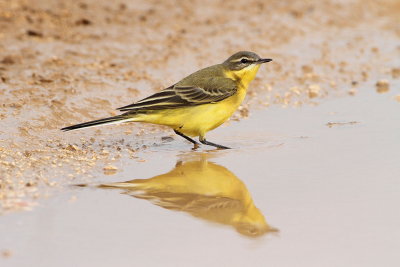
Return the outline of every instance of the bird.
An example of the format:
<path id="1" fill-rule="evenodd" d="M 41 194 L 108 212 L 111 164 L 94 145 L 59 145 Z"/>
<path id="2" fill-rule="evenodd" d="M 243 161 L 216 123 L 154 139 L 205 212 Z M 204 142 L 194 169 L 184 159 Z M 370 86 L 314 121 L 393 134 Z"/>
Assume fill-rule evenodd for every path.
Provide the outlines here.
<path id="1" fill-rule="evenodd" d="M 222 149 L 229 149 L 229 147 L 211 142 L 206 139 L 206 133 L 216 128 L 228 120 L 244 100 L 249 84 L 256 76 L 261 64 L 273 61 L 269 58 L 262 58 L 254 52 L 240 51 L 227 58 L 223 63 L 204 68 L 189 75 L 178 82 L 158 92 L 132 104 L 116 109 L 123 113 L 119 115 L 73 125 L 60 129 L 66 131 L 106 124 L 133 122 L 143 122 L 168 126 L 178 135 L 184 138 L 193 144 L 195 149 L 201 145 L 191 137 L 198 137 L 200 143 Z"/>
<path id="2" fill-rule="evenodd" d="M 122 193 L 137 198 L 147 200 L 158 206 L 169 210 L 182 211 L 190 214 L 195 217 L 208 221 L 231 226 L 239 233 L 251 237 L 257 237 L 272 232 L 276 232 L 277 229 L 268 225 L 263 214 L 255 205 L 250 193 L 243 182 L 234 174 L 226 168 L 210 161 L 206 158 L 210 155 L 206 153 L 202 153 L 186 159 L 179 159 L 175 166 L 171 171 L 146 179 L 137 179 L 121 182 L 117 182 L 99 185 L 98 188 L 109 189 L 119 189 L 124 191 Z"/>

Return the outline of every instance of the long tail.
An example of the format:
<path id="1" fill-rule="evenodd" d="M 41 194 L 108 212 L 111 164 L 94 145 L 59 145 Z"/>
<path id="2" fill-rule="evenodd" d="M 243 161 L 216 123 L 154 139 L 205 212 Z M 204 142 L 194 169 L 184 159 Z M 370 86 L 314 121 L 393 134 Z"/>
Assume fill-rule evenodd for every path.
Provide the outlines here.
<path id="1" fill-rule="evenodd" d="M 76 129 L 90 127 L 106 124 L 112 124 L 125 122 L 132 121 L 133 118 L 132 117 L 128 117 L 124 115 L 117 115 L 119 116 L 115 116 L 101 119 L 87 122 L 74 125 L 63 128 L 60 130 L 67 131 L 74 130 Z"/>

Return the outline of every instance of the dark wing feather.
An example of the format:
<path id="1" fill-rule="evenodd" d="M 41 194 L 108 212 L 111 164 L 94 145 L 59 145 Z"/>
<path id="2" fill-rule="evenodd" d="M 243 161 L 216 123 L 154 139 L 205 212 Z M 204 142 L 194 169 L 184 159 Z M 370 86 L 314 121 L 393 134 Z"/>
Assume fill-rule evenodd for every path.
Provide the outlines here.
<path id="1" fill-rule="evenodd" d="M 236 83 L 230 79 L 222 77 L 213 77 L 209 78 L 198 79 L 194 82 L 179 83 L 141 100 L 133 104 L 119 108 L 120 111 L 129 111 L 169 109 L 178 108 L 196 105 L 219 102 L 235 94 L 237 90 Z"/>

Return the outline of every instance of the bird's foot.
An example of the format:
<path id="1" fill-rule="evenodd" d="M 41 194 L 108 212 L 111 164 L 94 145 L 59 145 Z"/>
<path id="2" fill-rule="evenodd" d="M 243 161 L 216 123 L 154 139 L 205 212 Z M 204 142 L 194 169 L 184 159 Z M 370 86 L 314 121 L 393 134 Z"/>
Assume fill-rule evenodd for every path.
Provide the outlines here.
<path id="1" fill-rule="evenodd" d="M 201 146 L 197 143 L 194 143 L 193 146 L 192 150 L 195 151 Z"/>
<path id="2" fill-rule="evenodd" d="M 213 146 L 219 149 L 230 149 L 232 148 L 221 145 L 210 142 L 204 139 L 202 140 L 198 140 L 203 144 Z"/>

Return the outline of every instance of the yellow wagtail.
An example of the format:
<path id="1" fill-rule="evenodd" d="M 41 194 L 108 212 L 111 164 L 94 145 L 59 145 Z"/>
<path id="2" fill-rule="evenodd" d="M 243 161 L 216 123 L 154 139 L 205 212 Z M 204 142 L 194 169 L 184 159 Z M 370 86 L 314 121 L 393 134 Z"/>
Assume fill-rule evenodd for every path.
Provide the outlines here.
<path id="1" fill-rule="evenodd" d="M 179 135 L 191 142 L 196 148 L 199 144 L 190 137 L 199 136 L 199 140 L 202 144 L 209 145 L 219 148 L 227 149 L 228 147 L 210 142 L 206 140 L 205 136 L 207 132 L 216 128 L 222 124 L 230 117 L 243 101 L 249 84 L 254 79 L 261 63 L 269 62 L 273 59 L 264 59 L 252 52 L 243 51 L 235 53 L 221 64 L 214 65 L 200 70 L 184 78 L 175 84 L 133 104 L 118 108 L 123 114 L 70 126 L 61 129 L 66 131 L 105 124 L 109 124 L 127 122 L 144 122 L 170 126 L 178 136 Z"/>

